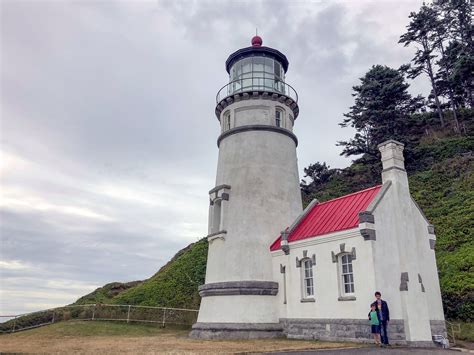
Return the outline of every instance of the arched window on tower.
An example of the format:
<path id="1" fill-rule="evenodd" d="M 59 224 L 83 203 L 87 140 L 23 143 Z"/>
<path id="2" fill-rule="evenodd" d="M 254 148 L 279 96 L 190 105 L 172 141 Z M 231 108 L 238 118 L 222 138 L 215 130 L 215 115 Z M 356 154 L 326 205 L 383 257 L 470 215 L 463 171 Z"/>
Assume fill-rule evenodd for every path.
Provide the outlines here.
<path id="1" fill-rule="evenodd" d="M 275 115 L 275 123 L 277 127 L 282 127 L 283 125 L 284 114 L 282 109 L 280 108 L 276 108 Z"/>
<path id="2" fill-rule="evenodd" d="M 216 233 L 220 231 L 221 229 L 221 199 L 214 201 L 213 207 L 212 220 L 212 224 L 211 233 Z"/>
<path id="3" fill-rule="evenodd" d="M 229 130 L 231 127 L 231 122 L 230 111 L 226 111 L 223 115 L 223 129 L 221 130 L 225 131 Z"/>

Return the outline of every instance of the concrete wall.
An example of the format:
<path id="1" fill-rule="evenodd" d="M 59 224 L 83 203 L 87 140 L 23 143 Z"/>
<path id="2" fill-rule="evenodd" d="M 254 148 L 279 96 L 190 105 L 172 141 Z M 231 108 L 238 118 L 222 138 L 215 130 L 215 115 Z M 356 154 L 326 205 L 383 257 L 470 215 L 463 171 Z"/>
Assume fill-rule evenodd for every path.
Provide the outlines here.
<path id="1" fill-rule="evenodd" d="M 220 208 L 223 218 L 220 224 L 221 233 L 210 238 L 206 278 L 206 284 L 234 281 L 273 281 L 273 276 L 271 255 L 268 249 L 270 244 L 280 233 L 283 229 L 292 223 L 302 210 L 302 205 L 296 154 L 296 145 L 293 134 L 285 134 L 277 130 L 254 130 L 250 129 L 225 136 L 219 143 L 219 155 L 215 186 L 228 185 L 228 200 L 224 201 Z M 278 323 L 278 311 L 274 296 L 240 294 L 238 295 L 211 295 L 203 297 L 198 320 L 199 323 Z M 277 101 L 256 99 L 233 102 L 221 113 L 221 120 L 228 110 L 231 116 L 231 129 L 242 126 L 261 125 L 275 127 L 275 108 L 278 107 L 284 111 L 284 121 L 281 128 L 291 131 L 292 127 L 289 117 L 291 110 Z M 223 135 L 229 130 L 224 127 Z"/>
<path id="2" fill-rule="evenodd" d="M 290 243 L 290 252 L 287 256 L 282 251 L 273 252 L 273 264 L 274 280 L 279 282 L 278 306 L 280 318 L 309 318 L 320 319 L 341 318 L 365 320 L 370 309 L 370 304 L 374 298 L 375 282 L 373 270 L 372 241 L 365 241 L 357 228 L 317 237 L 298 242 Z M 333 262 L 332 253 L 337 255 L 341 249 L 341 244 L 344 244 L 344 250 L 350 252 L 355 248 L 356 258 L 352 263 L 353 267 L 355 292 L 353 295 L 355 299 L 341 300 L 340 279 L 338 263 Z M 313 267 L 314 287 L 315 293 L 313 302 L 303 301 L 302 284 L 302 267 L 297 267 L 296 258 L 303 259 L 304 251 L 309 258 L 315 255 L 316 263 Z M 280 265 L 285 266 L 287 303 L 284 305 L 284 277 L 281 271 Z"/>
<path id="3" fill-rule="evenodd" d="M 230 114 L 231 129 L 237 127 L 254 124 L 276 125 L 275 120 L 275 112 L 277 108 L 283 113 L 281 127 L 291 131 L 293 130 L 293 112 L 289 107 L 277 101 L 267 100 L 253 100 L 247 100 L 235 102 L 224 109 L 220 115 L 221 131 L 224 132 L 228 130 L 224 117 L 227 113 Z"/>
<path id="4" fill-rule="evenodd" d="M 412 285 L 415 287 L 423 288 L 427 302 L 429 314 L 429 319 L 435 321 L 444 321 L 444 315 L 439 280 L 438 271 L 436 263 L 435 252 L 430 241 L 431 240 L 436 240 L 436 236 L 428 232 L 430 224 L 429 223 L 418 209 L 418 207 L 412 200 L 412 205 L 413 217 L 416 221 L 415 226 L 416 230 L 415 231 L 417 238 L 417 252 L 419 260 L 421 283 L 417 278 L 418 286 Z"/>

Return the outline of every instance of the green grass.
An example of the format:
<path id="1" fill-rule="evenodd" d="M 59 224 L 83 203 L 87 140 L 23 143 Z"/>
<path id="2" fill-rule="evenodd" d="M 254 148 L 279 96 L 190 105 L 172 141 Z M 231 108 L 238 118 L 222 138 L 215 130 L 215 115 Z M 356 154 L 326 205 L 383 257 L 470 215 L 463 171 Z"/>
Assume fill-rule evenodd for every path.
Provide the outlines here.
<path id="1" fill-rule="evenodd" d="M 461 332 L 458 336 L 457 334 L 457 339 L 470 342 L 474 342 L 474 323 L 470 322 L 455 322 L 455 324 L 459 324 L 460 326 Z"/>
<path id="2" fill-rule="evenodd" d="M 129 336 L 133 337 L 146 336 L 153 336 L 168 333 L 182 333 L 186 335 L 190 332 L 190 327 L 169 326 L 162 328 L 160 324 L 151 324 L 118 322 L 108 321 L 65 321 L 45 326 L 8 335 L 18 337 L 40 336 L 49 337 L 63 337 L 78 336 L 82 337 L 95 336 Z"/>

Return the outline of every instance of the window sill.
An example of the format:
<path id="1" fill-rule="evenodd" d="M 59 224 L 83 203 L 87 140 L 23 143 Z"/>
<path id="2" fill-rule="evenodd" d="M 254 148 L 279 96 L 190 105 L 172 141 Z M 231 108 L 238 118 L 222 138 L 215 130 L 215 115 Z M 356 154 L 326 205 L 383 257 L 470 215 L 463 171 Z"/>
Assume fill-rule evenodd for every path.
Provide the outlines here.
<path id="1" fill-rule="evenodd" d="M 340 296 L 339 298 L 338 296 L 338 301 L 355 301 L 356 299 L 356 297 L 354 296 Z"/>
<path id="2" fill-rule="evenodd" d="M 304 298 L 300 300 L 301 303 L 314 302 L 315 302 L 315 299 L 313 298 Z"/>

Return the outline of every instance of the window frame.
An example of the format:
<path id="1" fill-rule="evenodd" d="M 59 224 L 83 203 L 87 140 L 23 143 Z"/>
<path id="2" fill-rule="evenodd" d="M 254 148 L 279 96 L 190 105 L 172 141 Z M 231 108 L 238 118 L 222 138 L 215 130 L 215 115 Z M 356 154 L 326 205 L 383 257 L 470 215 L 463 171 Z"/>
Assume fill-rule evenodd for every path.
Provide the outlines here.
<path id="1" fill-rule="evenodd" d="M 302 266 L 301 270 L 302 292 L 303 299 L 314 299 L 315 297 L 314 277 L 313 264 L 311 259 L 307 258 L 302 260 L 301 261 Z M 308 292 L 309 289 L 312 292 Z M 309 271 L 309 273 L 306 272 Z"/>
<path id="2" fill-rule="evenodd" d="M 222 131 L 224 132 L 231 129 L 231 114 L 230 110 L 228 110 L 224 112 L 223 117 Z"/>
<path id="3" fill-rule="evenodd" d="M 281 108 L 280 107 L 276 107 L 275 110 L 275 123 L 276 127 L 284 128 L 284 120 L 285 114 L 284 116 L 285 111 Z M 278 117 L 279 116 L 281 117 Z"/>
<path id="4" fill-rule="evenodd" d="M 354 273 L 352 255 L 349 253 L 343 253 L 338 256 L 339 273 L 340 285 L 340 292 L 341 296 L 355 296 L 355 286 Z M 346 285 L 349 286 L 349 291 L 346 291 Z M 350 282 L 346 282 L 346 275 Z M 347 266 L 346 271 L 344 271 L 344 266 Z M 347 258 L 345 263 L 344 258 Z"/>

